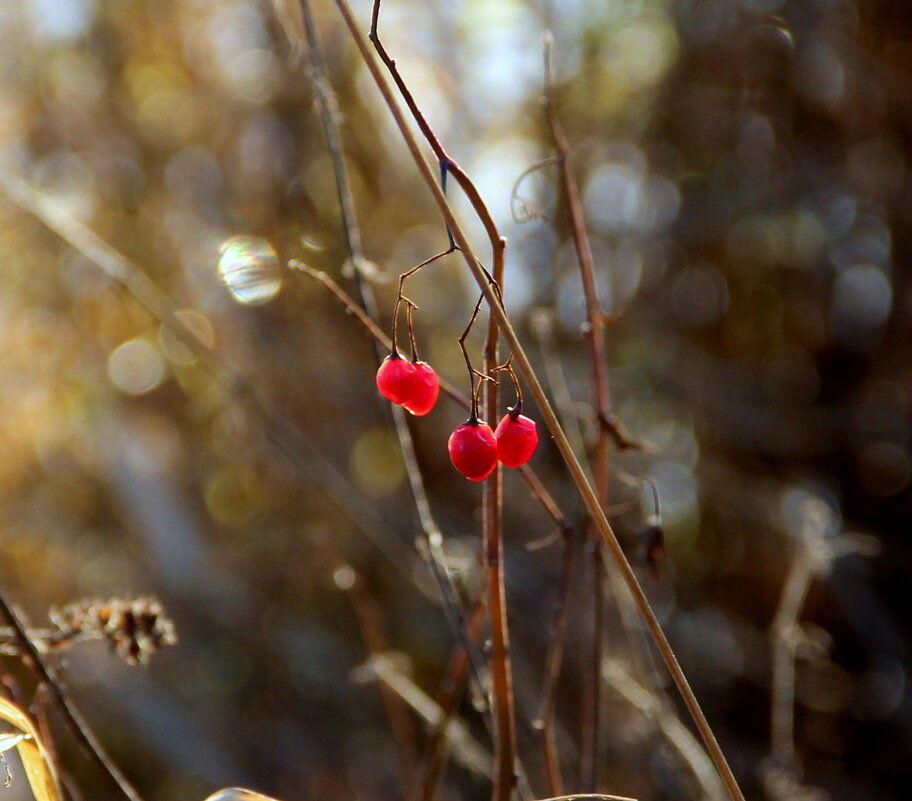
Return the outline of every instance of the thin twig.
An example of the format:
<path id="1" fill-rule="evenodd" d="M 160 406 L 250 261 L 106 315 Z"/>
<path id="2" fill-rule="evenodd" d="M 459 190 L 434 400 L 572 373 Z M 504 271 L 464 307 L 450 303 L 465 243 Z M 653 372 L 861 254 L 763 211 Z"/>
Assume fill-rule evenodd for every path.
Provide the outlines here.
<path id="1" fill-rule="evenodd" d="M 422 269 L 435 261 L 452 253 L 456 247 L 451 247 L 446 250 L 432 256 L 406 271 L 399 276 L 398 289 L 398 295 L 393 314 L 393 331 L 391 352 L 396 354 L 398 345 L 397 336 L 399 309 L 402 302 L 406 302 L 408 306 L 409 318 L 408 330 L 412 351 L 412 360 L 417 362 L 417 355 L 411 315 L 412 310 L 416 305 L 403 295 L 404 282 L 410 277 Z"/>
<path id="2" fill-rule="evenodd" d="M 569 167 L 569 144 L 554 110 L 554 87 L 550 53 L 550 39 L 546 35 L 544 50 L 545 84 L 542 102 L 545 117 L 557 155 L 557 160 L 566 211 L 580 270 L 588 320 L 587 333 L 590 349 L 596 413 L 599 421 L 609 419 L 611 402 L 604 345 L 604 323 L 597 291 L 592 253 L 586 230 L 578 188 Z M 603 644 L 604 577 L 600 555 L 600 535 L 596 526 L 591 524 L 589 532 L 589 566 L 592 585 L 591 602 L 593 606 L 591 637 L 591 656 L 583 714 L 582 761 L 582 786 L 589 790 L 596 790 L 596 772 L 601 736 L 601 667 Z M 601 508 L 607 507 L 609 483 L 608 446 L 608 427 L 599 423 L 597 439 L 592 459 L 594 489 Z"/>
<path id="3" fill-rule="evenodd" d="M 784 799 L 795 797 L 806 799 L 824 797 L 824 792 L 801 785 L 799 771 L 796 767 L 796 752 L 794 738 L 794 717 L 796 661 L 800 645 L 806 640 L 799 621 L 809 588 L 815 577 L 828 572 L 837 557 L 852 552 L 872 555 L 877 552 L 877 543 L 867 538 L 845 533 L 834 535 L 834 514 L 825 502 L 817 498 L 808 498 L 802 510 L 804 516 L 790 567 L 769 632 L 772 650 L 771 715 L 771 743 L 770 758 L 763 770 L 764 784 L 770 797 Z"/>
<path id="4" fill-rule="evenodd" d="M 441 711 L 441 721 L 433 727 L 427 742 L 425 754 L 416 779 L 414 796 L 415 801 L 433 801 L 437 785 L 446 763 L 446 727 L 455 714 L 462 692 L 469 666 L 467 653 L 462 645 L 457 644 L 449 663 L 437 699 L 437 704 Z M 468 621 L 467 640 L 476 643 L 485 619 L 483 603 L 478 603 L 469 614 Z"/>
<path id="5" fill-rule="evenodd" d="M 552 39 L 547 33 L 543 41 L 544 71 L 543 111 L 555 150 L 565 208 L 580 271 L 586 308 L 596 416 L 598 435 L 592 460 L 595 493 L 603 510 L 608 504 L 610 467 L 609 462 L 609 439 L 620 450 L 642 446 L 627 434 L 612 411 L 604 341 L 605 317 L 601 310 L 596 281 L 594 261 L 585 223 L 578 185 L 571 169 L 569 143 L 555 109 L 553 69 L 551 59 Z M 595 525 L 589 525 L 589 561 L 593 608 L 590 670 L 587 685 L 590 696 L 587 700 L 583 716 L 582 775 L 583 786 L 593 791 L 598 781 L 597 768 L 602 734 L 601 671 L 600 666 L 603 658 L 604 574 L 599 544 L 600 535 Z M 636 647 L 635 612 L 614 571 L 608 571 L 613 592 L 635 659 L 638 653 Z"/>
<path id="6" fill-rule="evenodd" d="M 63 689 L 53 669 L 45 664 L 14 612 L 0 592 L 0 611 L 15 634 L 24 660 L 32 669 L 46 688 L 52 702 L 62 715 L 68 727 L 85 752 L 95 764 L 111 777 L 125 797 L 133 801 L 143 801 L 142 797 L 133 785 L 120 770 L 101 745 L 88 725 Z"/>
<path id="7" fill-rule="evenodd" d="M 353 279 L 358 302 L 347 304 L 348 308 L 367 311 L 365 317 L 359 317 L 362 323 L 377 317 L 377 307 L 371 285 L 363 279 L 360 267 L 364 260 L 360 234 L 342 149 L 338 112 L 334 94 L 327 78 L 319 36 L 314 22 L 309 0 L 301 0 L 302 21 L 308 40 L 308 60 L 317 91 L 317 99 L 324 136 L 332 156 L 333 171 L 340 202 L 340 209 L 349 257 L 354 269 Z M 447 620 L 456 639 L 462 643 L 471 660 L 473 692 L 479 700 L 483 698 L 483 660 L 474 645 L 465 639 L 465 611 L 446 565 L 442 534 L 432 514 L 405 413 L 400 405 L 392 405 L 391 412 L 413 497 L 425 548 L 419 549 L 426 560 L 439 594 Z M 378 339 L 374 333 L 373 346 L 375 362 L 379 364 L 383 356 L 377 346 Z M 343 294 L 340 289 L 336 294 L 341 299 Z"/>
<path id="8" fill-rule="evenodd" d="M 540 411 L 578 491 L 619 569 L 623 580 L 628 587 L 654 641 L 699 731 L 705 745 L 733 801 L 745 801 L 740 788 L 664 633 L 580 465 L 575 456 L 516 332 L 496 294 L 478 263 L 467 237 L 437 182 L 434 172 L 425 159 L 366 40 L 346 0 L 334 1 L 395 122 L 408 149 L 454 238 L 467 267 L 485 296 L 491 313 L 496 319 L 502 334 L 514 355 L 514 359 Z"/>
<path id="9" fill-rule="evenodd" d="M 543 754 L 550 792 L 553 796 L 563 794 L 563 783 L 554 734 L 554 719 L 557 685 L 562 665 L 569 593 L 571 588 L 573 553 L 573 529 L 565 523 L 561 528 L 561 545 L 562 551 L 560 575 L 555 600 L 548 640 L 548 649 L 545 662 L 545 676 L 538 716 L 533 725 L 539 732 L 541 749 Z"/>
<path id="10" fill-rule="evenodd" d="M 509 655 L 509 639 L 503 582 L 502 510 L 501 505 L 502 470 L 499 463 L 493 473 L 485 482 L 482 492 L 483 547 L 486 563 L 486 582 L 489 613 L 491 618 L 491 635 L 492 709 L 493 713 L 496 767 L 492 797 L 494 801 L 507 801 L 516 782 L 516 757 L 512 684 Z M 369 37 L 381 59 L 385 63 L 420 130 L 437 158 L 443 184 L 448 173 L 452 174 L 466 195 L 488 234 L 493 254 L 492 280 L 497 287 L 502 286 L 506 241 L 500 234 L 479 192 L 467 175 L 447 153 L 418 106 L 411 92 L 401 76 L 394 60 L 389 56 L 378 35 L 380 0 L 374 0 Z M 498 324 L 491 316 L 484 348 L 485 373 L 489 374 L 497 364 Z M 498 388 L 496 382 L 486 382 L 484 389 L 483 415 L 490 421 L 497 412 Z M 453 234 L 447 225 L 447 231 L 452 246 Z"/>
<path id="11" fill-rule="evenodd" d="M 495 265 L 498 258 L 498 251 L 502 252 L 505 244 L 477 188 L 459 164 L 449 156 L 415 101 L 414 97 L 402 78 L 395 61 L 389 56 L 378 35 L 379 12 L 381 0 L 374 0 L 372 11 L 370 32 L 368 36 L 380 58 L 386 66 L 419 129 L 431 148 L 438 162 L 442 176 L 452 174 L 483 224 L 491 244 Z"/>
<path id="12" fill-rule="evenodd" d="M 485 560 L 488 607 L 491 623 L 491 643 L 492 703 L 495 725 L 495 758 L 497 765 L 492 796 L 493 801 L 508 801 L 516 782 L 516 765 L 515 718 L 504 574 L 502 495 L 502 466 L 498 463 L 493 473 L 484 483 L 482 492 L 483 506 L 483 545 Z M 485 373 L 491 375 L 498 364 L 498 348 L 499 328 L 494 317 L 490 315 L 487 335 L 484 347 Z M 488 421 L 494 421 L 498 412 L 499 385 L 495 381 L 485 382 L 483 414 Z M 504 287 L 504 263 L 506 240 L 499 236 L 494 252 L 493 282 L 496 287 Z"/>
<path id="13" fill-rule="evenodd" d="M 785 768 L 792 768 L 795 757 L 794 734 L 795 657 L 800 638 L 798 619 L 808 590 L 815 573 L 812 538 L 822 538 L 822 532 L 810 531 L 812 525 L 807 525 L 799 538 L 770 631 L 772 646 L 771 718 L 771 757 L 779 765 Z"/>

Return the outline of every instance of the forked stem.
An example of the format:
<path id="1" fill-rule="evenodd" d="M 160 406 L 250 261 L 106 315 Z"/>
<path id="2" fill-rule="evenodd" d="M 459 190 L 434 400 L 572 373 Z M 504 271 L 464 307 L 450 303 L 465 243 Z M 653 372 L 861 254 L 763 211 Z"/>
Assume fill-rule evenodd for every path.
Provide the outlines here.
<path id="1" fill-rule="evenodd" d="M 469 422 L 473 425 L 477 425 L 479 421 L 479 393 L 484 382 L 494 380 L 489 376 L 479 371 L 473 367 L 466 346 L 466 340 L 477 318 L 484 295 L 482 293 L 476 303 L 469 321 L 458 341 L 466 366 L 469 376 L 471 391 L 471 404 Z"/>
<path id="2" fill-rule="evenodd" d="M 508 372 L 513 383 L 516 396 L 516 402 L 512 407 L 508 407 L 508 412 L 514 420 L 523 412 L 523 399 L 521 385 L 512 366 L 513 355 L 511 354 L 508 360 L 502 365 L 493 369 L 492 374 L 497 372 L 504 371 Z"/>
<path id="3" fill-rule="evenodd" d="M 398 287 L 398 294 L 393 314 L 392 341 L 391 353 L 398 356 L 398 323 L 400 307 L 403 302 L 408 305 L 408 328 L 413 361 L 417 361 L 412 321 L 412 311 L 418 306 L 403 294 L 403 289 L 405 280 L 416 273 L 424 267 L 441 258 L 455 251 L 455 245 L 425 260 L 419 264 L 403 273 L 399 276 Z"/>

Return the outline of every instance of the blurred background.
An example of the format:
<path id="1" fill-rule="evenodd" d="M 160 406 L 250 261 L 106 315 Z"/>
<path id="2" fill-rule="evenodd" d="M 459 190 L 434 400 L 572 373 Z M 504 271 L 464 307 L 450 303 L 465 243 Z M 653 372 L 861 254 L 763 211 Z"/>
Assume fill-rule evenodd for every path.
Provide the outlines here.
<path id="1" fill-rule="evenodd" d="M 906 267 L 912 246 L 912 28 L 901 0 L 540 0 L 385 0 L 379 31 L 438 136 L 476 183 L 509 243 L 504 298 L 583 452 L 596 438 L 581 282 L 553 166 L 536 171 L 511 192 L 523 169 L 553 154 L 541 112 L 542 32 L 553 31 L 558 112 L 571 140 L 605 315 L 613 407 L 626 429 L 651 449 L 612 454 L 612 518 L 748 798 L 900 799 L 912 781 L 910 621 L 901 601 L 912 575 L 912 426 L 912 287 Z M 281 435 L 313 473 L 344 482 L 332 501 L 276 447 L 236 383 L 217 380 L 117 282 L 0 192 L 0 585 L 33 628 L 47 627 L 48 608 L 84 598 L 159 596 L 175 623 L 180 641 L 139 668 L 88 642 L 52 658 L 105 745 L 149 801 L 194 801 L 235 783 L 286 799 L 402 797 L 394 742 L 358 620 L 373 609 L 401 673 L 434 697 L 454 642 L 415 542 L 419 528 L 387 406 L 374 390 L 374 356 L 367 338 L 324 287 L 283 265 L 295 258 L 351 287 L 333 177 L 302 55 L 285 31 L 294 29 L 294 4 L 233 0 L 15 0 L 0 4 L 0 183 L 22 181 L 123 253 L 174 301 L 187 325 L 247 382 L 277 422 Z M 330 1 L 314 7 L 342 117 L 342 140 L 365 250 L 386 331 L 398 274 L 447 246 L 443 225 Z M 553 526 L 513 473 L 505 477 L 506 575 L 514 654 L 519 750 L 537 797 L 547 788 L 532 725 L 542 688 L 544 652 L 560 557 Z M 709 797 L 653 719 L 608 682 L 598 789 L 650 801 Z M 457 584 L 470 601 L 479 593 L 479 489 L 454 473 L 445 440 L 466 413 L 443 398 L 431 415 L 411 422 L 421 467 Z M 567 792 L 580 789 L 580 730 L 591 602 L 582 560 L 586 518 L 556 451 L 545 437 L 532 463 L 574 527 L 576 565 L 557 711 L 559 749 Z M 422 355 L 446 378 L 468 391 L 457 340 L 477 294 L 459 259 L 448 256 L 408 283 Z M 777 784 L 771 765 L 772 628 L 789 570 L 808 553 L 817 571 L 797 611 L 793 760 Z M 635 672 L 615 603 L 608 599 L 606 655 L 655 700 L 668 683 L 662 670 Z M 88 798 L 117 798 L 117 789 L 88 766 L 52 714 L 63 769 Z M 644 564 L 642 535 L 653 504 L 626 475 L 653 479 L 661 498 L 666 556 L 657 576 Z M 484 797 L 487 779 L 455 763 L 442 783 L 442 798 Z M 14 656 L 1 663 L 16 697 L 28 705 L 35 681 Z M 463 199 L 450 193 L 484 259 L 487 240 Z M 491 747 L 480 717 L 464 704 L 465 721 L 484 750 Z M 372 539 L 350 521 L 353 505 L 376 515 Z M 360 0 L 354 9 L 366 30 L 370 5 Z"/>

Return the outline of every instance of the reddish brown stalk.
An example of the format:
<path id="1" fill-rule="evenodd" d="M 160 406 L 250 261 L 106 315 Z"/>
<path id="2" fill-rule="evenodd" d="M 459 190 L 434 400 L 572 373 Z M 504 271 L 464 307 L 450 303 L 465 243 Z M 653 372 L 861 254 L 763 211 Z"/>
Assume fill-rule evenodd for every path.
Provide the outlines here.
<path id="1" fill-rule="evenodd" d="M 507 628 L 500 504 L 502 473 L 499 467 L 486 482 L 483 494 L 483 510 L 484 530 L 483 545 L 486 556 L 488 610 L 491 618 L 491 634 L 492 650 L 490 664 L 492 683 L 492 708 L 494 720 L 496 770 L 492 795 L 493 801 L 508 801 L 516 780 L 514 763 L 515 757 L 515 743 L 513 699 L 509 652 L 509 633 Z"/>
<path id="2" fill-rule="evenodd" d="M 315 89 L 315 100 L 332 165 L 340 206 L 340 213 L 346 246 L 353 269 L 353 280 L 359 308 L 367 309 L 368 315 L 377 316 L 376 304 L 370 284 L 364 281 L 360 267 L 364 260 L 360 234 L 342 149 L 338 110 L 333 91 L 326 75 L 320 38 L 314 20 L 309 0 L 300 0 L 301 19 L 307 40 L 306 50 L 310 73 Z M 445 614 L 456 639 L 461 641 L 470 657 L 474 693 L 481 697 L 483 664 L 480 655 L 473 645 L 463 639 L 465 631 L 464 611 L 460 598 L 446 567 L 446 560 L 442 545 L 443 537 L 432 514 L 404 410 L 395 404 L 390 411 L 400 445 L 426 549 L 422 553 L 437 587 Z M 374 339 L 374 359 L 378 364 L 382 357 Z M 409 331 L 415 353 L 412 329 L 409 324 Z M 395 335 L 390 349 L 395 348 Z M 400 279 L 400 296 L 403 279 Z"/>
<path id="3" fill-rule="evenodd" d="M 380 68 L 374 60 L 369 46 L 346 0 L 333 0 L 394 120 L 415 164 L 433 197 L 463 257 L 466 266 L 485 296 L 488 306 L 513 354 L 516 365 L 537 405 L 589 514 L 595 522 L 624 583 L 627 587 L 698 730 L 709 754 L 733 801 L 745 801 L 740 788 L 665 634 L 593 491 L 579 462 L 576 457 L 524 348 L 492 285 L 475 257 L 473 248 L 440 187 L 432 168 L 427 162 Z"/>
<path id="4" fill-rule="evenodd" d="M 447 724 L 456 712 L 468 672 L 469 662 L 465 647 L 457 645 L 450 660 L 436 703 L 442 711 L 441 719 L 430 734 L 416 784 L 415 801 L 432 801 L 440 778 L 446 763 L 447 751 L 445 747 Z M 468 615 L 466 639 L 471 642 L 477 642 L 485 616 L 485 606 L 479 602 Z"/>
<path id="5" fill-rule="evenodd" d="M 389 56 L 378 35 L 378 25 L 381 0 L 374 0 L 372 11 L 370 31 L 368 36 L 378 55 L 389 71 L 400 93 L 419 129 L 432 150 L 440 166 L 442 175 L 451 174 L 466 196 L 484 226 L 492 247 L 496 272 L 497 254 L 499 249 L 502 253 L 505 242 L 501 245 L 502 238 L 480 194 L 474 184 L 457 162 L 450 157 L 424 116 L 408 87 L 399 73 L 395 60 Z"/>
<path id="6" fill-rule="evenodd" d="M 502 515 L 501 493 L 502 471 L 499 464 L 491 477 L 485 481 L 482 493 L 483 507 L 483 552 L 485 556 L 488 607 L 491 620 L 492 648 L 490 666 L 492 677 L 492 704 L 496 769 L 494 773 L 493 801 L 508 801 L 516 782 L 514 713 L 503 568 Z M 483 224 L 491 244 L 493 257 L 492 275 L 495 286 L 502 287 L 506 240 L 501 236 L 476 187 L 459 165 L 450 157 L 424 116 L 399 72 L 394 59 L 389 56 L 377 33 L 381 0 L 374 0 L 369 37 L 381 59 L 388 69 L 415 121 L 438 161 L 442 178 L 452 174 Z M 484 372 L 490 374 L 497 365 L 498 325 L 491 316 L 484 349 Z M 497 413 L 498 386 L 491 380 L 484 386 L 482 415 L 487 420 L 494 420 Z"/>
<path id="7" fill-rule="evenodd" d="M 563 197 L 579 266 L 586 305 L 595 403 L 598 420 L 598 437 L 592 460 L 594 488 L 600 507 L 607 507 L 609 484 L 609 422 L 612 418 L 610 407 L 611 401 L 604 344 L 604 318 L 601 312 L 594 272 L 593 258 L 586 230 L 578 188 L 569 166 L 569 144 L 554 109 L 554 90 L 550 54 L 550 41 L 545 42 L 545 85 L 542 103 L 545 117 L 557 155 Z M 589 561 L 594 609 L 592 617 L 590 674 L 587 681 L 588 697 L 584 702 L 582 752 L 582 787 L 592 792 L 596 789 L 596 768 L 601 735 L 601 686 L 600 669 L 602 658 L 604 575 L 602 565 L 599 530 L 592 524 L 589 530 Z"/>
<path id="8" fill-rule="evenodd" d="M 526 466 L 519 468 L 535 494 L 540 490 L 542 495 L 538 495 L 549 515 L 559 529 L 562 549 L 561 568 L 548 639 L 548 648 L 545 660 L 545 676 L 538 716 L 532 726 L 538 731 L 549 787 L 549 793 L 554 796 L 563 794 L 563 783 L 554 735 L 553 722 L 556 703 L 556 691 L 562 665 L 568 601 L 571 586 L 573 546 L 573 530 L 561 511 L 542 487 L 537 475 Z"/>
<path id="9" fill-rule="evenodd" d="M 503 557 L 502 502 L 502 469 L 499 463 L 492 476 L 483 485 L 483 546 L 485 557 L 488 609 L 490 615 L 492 649 L 490 663 L 492 682 L 492 708 L 494 720 L 496 770 L 492 795 L 493 801 L 508 801 L 516 780 L 515 759 L 515 719 L 509 647 L 509 632 L 507 620 Z M 498 364 L 497 344 L 499 332 L 496 320 L 490 316 L 484 352 L 486 373 L 491 374 Z M 492 381 L 485 384 L 483 414 L 488 421 L 495 421 L 498 410 L 498 385 Z M 495 252 L 493 279 L 496 286 L 503 287 L 504 248 L 506 240 L 500 239 L 500 246 Z"/>

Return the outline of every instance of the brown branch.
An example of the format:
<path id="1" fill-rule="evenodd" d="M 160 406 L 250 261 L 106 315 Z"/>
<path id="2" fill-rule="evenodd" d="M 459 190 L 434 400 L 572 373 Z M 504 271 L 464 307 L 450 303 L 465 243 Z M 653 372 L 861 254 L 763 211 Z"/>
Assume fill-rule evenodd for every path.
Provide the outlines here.
<path id="1" fill-rule="evenodd" d="M 482 493 L 483 546 L 488 605 L 491 622 L 492 649 L 490 663 L 492 675 L 492 703 L 496 764 L 492 801 L 507 801 L 516 782 L 514 713 L 509 651 L 509 639 L 504 588 L 501 497 L 502 469 L 499 463 L 493 474 L 485 481 Z M 492 277 L 495 286 L 502 287 L 506 241 L 500 234 L 478 190 L 463 170 L 448 154 L 424 116 L 399 72 L 394 59 L 389 56 L 377 33 L 381 0 L 374 0 L 369 37 L 381 59 L 387 67 L 415 121 L 438 160 L 442 177 L 451 174 L 463 190 L 485 229 L 492 247 L 493 261 Z M 498 326 L 496 320 L 491 316 L 484 348 L 485 373 L 490 374 L 497 365 Z M 498 387 L 492 380 L 484 386 L 483 417 L 490 422 L 497 413 Z"/>
<path id="2" fill-rule="evenodd" d="M 568 141 L 554 107 L 554 79 L 551 61 L 551 36 L 544 37 L 544 88 L 542 100 L 543 111 L 555 150 L 565 208 L 580 271 L 587 313 L 587 334 L 589 343 L 598 435 L 592 460 L 594 489 L 602 509 L 607 508 L 609 497 L 609 442 L 620 450 L 643 447 L 628 434 L 612 411 L 604 341 L 605 316 L 602 312 L 596 284 L 594 262 L 586 228 L 578 186 L 570 167 L 570 150 Z M 589 529 L 589 562 L 593 609 L 590 665 L 587 685 L 589 696 L 585 703 L 583 718 L 582 759 L 582 786 L 593 791 L 598 781 L 597 768 L 602 733 L 601 666 L 603 654 L 604 596 L 605 577 L 599 544 L 601 535 L 593 523 Z M 630 629 L 628 622 L 633 616 L 629 601 L 622 591 L 614 593 L 629 637 Z"/>
<path id="3" fill-rule="evenodd" d="M 443 175 L 447 173 L 452 174 L 469 201 L 484 227 L 492 247 L 496 266 L 498 250 L 502 252 L 505 245 L 495 224 L 478 190 L 469 177 L 456 161 L 450 157 L 428 122 L 400 74 L 395 60 L 389 56 L 378 35 L 379 12 L 381 0 L 374 0 L 372 11 L 370 32 L 368 36 L 380 58 L 386 66 L 419 129 L 434 153 Z"/>
<path id="4" fill-rule="evenodd" d="M 516 781 L 516 766 L 515 717 L 504 577 L 502 514 L 502 467 L 499 462 L 494 472 L 485 482 L 482 493 L 483 505 L 483 546 L 485 557 L 488 611 L 490 616 L 492 649 L 490 663 L 492 678 L 492 702 L 494 721 L 496 767 L 492 795 L 493 801 L 508 801 Z M 498 364 L 498 344 L 499 330 L 496 320 L 491 315 L 484 349 L 485 373 L 491 375 Z M 499 384 L 490 380 L 484 387 L 483 416 L 494 423 L 498 412 Z M 493 284 L 498 287 L 503 286 L 505 240 L 499 237 L 494 253 Z"/>
<path id="5" fill-rule="evenodd" d="M 360 234 L 342 149 L 338 110 L 330 83 L 327 79 L 320 39 L 314 22 L 309 0 L 301 0 L 302 21 L 308 41 L 308 57 L 309 67 L 316 91 L 316 98 L 324 137 L 330 152 L 348 254 L 354 269 L 353 281 L 358 302 L 354 302 L 325 274 L 315 274 L 358 318 L 371 334 L 375 362 L 379 364 L 383 356 L 376 343 L 385 339 L 370 318 L 377 318 L 377 306 L 370 283 L 364 281 L 360 267 L 364 260 Z M 465 638 L 465 613 L 457 590 L 447 569 L 442 534 L 433 516 L 405 413 L 399 405 L 392 405 L 391 412 L 417 514 L 425 549 L 420 549 L 437 588 L 446 617 L 456 640 L 461 642 L 470 660 L 471 677 L 475 695 L 483 698 L 483 662 L 477 648 Z M 389 350 L 395 347 L 395 333 L 392 343 L 385 346 Z M 394 314 L 394 325 L 399 315 Z M 403 279 L 400 279 L 400 296 Z"/>
<path id="6" fill-rule="evenodd" d="M 569 167 L 569 144 L 554 109 L 554 78 L 551 66 L 550 40 L 546 36 L 544 49 L 545 61 L 545 84 L 542 106 L 554 146 L 567 214 L 583 285 L 592 368 L 592 380 L 598 421 L 609 420 L 611 398 L 608 382 L 608 366 L 605 357 L 605 330 L 595 280 L 595 271 L 577 186 Z M 604 578 L 600 550 L 601 535 L 593 523 L 589 528 L 589 546 L 588 550 L 593 609 L 588 679 L 585 683 L 588 696 L 583 702 L 582 765 L 582 786 L 588 790 L 595 790 L 599 748 L 601 743 L 602 683 L 601 677 L 604 613 Z M 593 457 L 593 482 L 599 506 L 604 509 L 608 503 L 608 428 L 600 424 Z"/>
<path id="7" fill-rule="evenodd" d="M 546 36 L 544 49 L 545 71 L 545 85 L 542 102 L 545 117 L 556 152 L 563 197 L 579 266 L 586 307 L 596 413 L 599 424 L 597 441 L 592 459 L 594 488 L 600 507 L 605 508 L 608 502 L 609 476 L 608 456 L 609 434 L 613 429 L 605 424 L 611 417 L 609 388 L 604 343 L 604 319 L 601 313 L 594 272 L 593 258 L 586 230 L 578 188 L 569 166 L 569 144 L 554 110 L 554 91 L 550 52 L 550 39 Z M 603 649 L 604 579 L 600 551 L 600 534 L 594 523 L 589 530 L 589 562 L 593 603 L 590 667 L 586 684 L 588 695 L 584 703 L 582 749 L 582 787 L 595 791 L 599 748 L 601 736 L 601 666 Z"/>
<path id="8" fill-rule="evenodd" d="M 379 66 L 374 59 L 369 46 L 346 0 L 334 0 L 347 28 L 387 105 L 417 167 L 452 233 L 468 268 L 482 292 L 505 340 L 512 350 L 517 367 L 524 378 L 583 501 L 619 570 L 622 579 L 628 588 L 700 734 L 707 749 L 733 801 L 745 801 L 740 788 L 664 633 L 578 461 L 575 456 L 526 353 L 498 297 L 480 266 L 466 235 L 450 206 L 407 123 Z"/>

